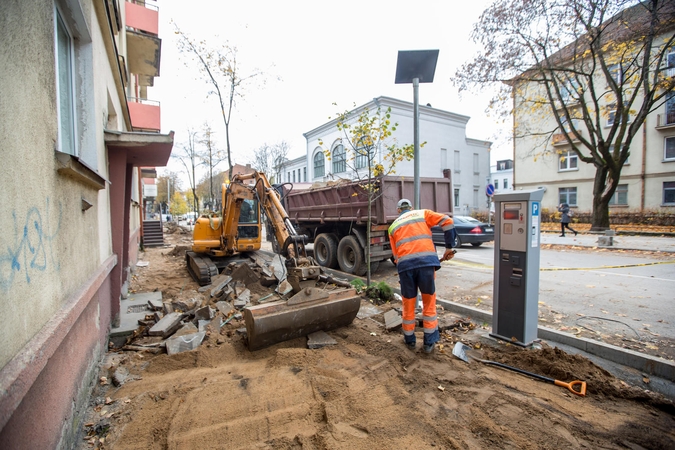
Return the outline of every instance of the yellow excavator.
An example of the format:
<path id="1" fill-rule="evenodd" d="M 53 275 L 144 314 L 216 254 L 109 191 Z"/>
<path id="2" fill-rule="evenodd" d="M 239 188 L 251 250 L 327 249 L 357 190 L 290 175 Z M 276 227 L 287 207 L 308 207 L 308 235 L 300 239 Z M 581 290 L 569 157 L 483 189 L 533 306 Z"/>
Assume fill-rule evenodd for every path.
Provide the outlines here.
<path id="1" fill-rule="evenodd" d="M 353 321 L 360 307 L 360 297 L 352 286 L 324 274 L 323 269 L 306 251 L 305 245 L 306 237 L 297 233 L 280 201 L 279 193 L 272 187 L 262 172 L 233 175 L 231 182 L 222 186 L 222 217 L 203 215 L 195 222 L 192 251 L 186 253 L 187 268 L 192 277 L 201 285 L 211 284 L 211 279 L 232 261 L 232 256 L 260 250 L 261 246 L 262 217 L 261 208 L 264 213 L 268 232 L 273 238 L 273 249 L 283 257 L 287 281 L 292 288 L 282 300 L 243 308 L 243 314 L 247 331 L 248 348 L 254 350 L 320 330 L 326 331 L 348 325 Z"/>

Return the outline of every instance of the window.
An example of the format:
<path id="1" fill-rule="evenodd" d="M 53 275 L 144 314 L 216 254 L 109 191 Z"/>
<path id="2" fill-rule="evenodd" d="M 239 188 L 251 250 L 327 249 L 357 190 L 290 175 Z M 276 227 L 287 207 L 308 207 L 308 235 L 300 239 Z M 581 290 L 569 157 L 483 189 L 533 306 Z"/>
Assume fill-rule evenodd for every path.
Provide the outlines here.
<path id="1" fill-rule="evenodd" d="M 506 179 L 503 179 L 503 189 L 508 189 L 508 179 L 504 178 Z"/>
<path id="2" fill-rule="evenodd" d="M 629 185 L 625 184 L 618 185 L 616 190 L 609 202 L 609 205 L 627 205 L 628 186 Z"/>
<path id="3" fill-rule="evenodd" d="M 559 203 L 566 203 L 571 206 L 577 206 L 577 187 L 571 188 L 559 188 Z"/>
<path id="4" fill-rule="evenodd" d="M 441 170 L 447 169 L 449 168 L 448 163 L 448 158 L 447 149 L 443 148 L 441 148 Z"/>
<path id="5" fill-rule="evenodd" d="M 675 136 L 671 136 L 673 137 L 665 137 L 664 154 L 664 160 L 668 161 L 675 160 Z"/>
<path id="6" fill-rule="evenodd" d="M 303 181 L 306 182 L 307 182 L 307 169 L 305 166 L 303 169 Z"/>
<path id="7" fill-rule="evenodd" d="M 297 174 L 298 182 L 301 182 L 301 171 L 300 167 L 297 171 Z"/>
<path id="8" fill-rule="evenodd" d="M 457 188 L 455 188 L 454 191 L 454 203 L 455 207 L 460 204 L 459 198 L 460 190 Z"/>
<path id="9" fill-rule="evenodd" d="M 565 151 L 560 154 L 559 161 L 559 171 L 578 170 L 578 155 L 572 151 Z"/>
<path id="10" fill-rule="evenodd" d="M 333 149 L 332 157 L 333 173 L 341 173 L 346 172 L 346 156 L 344 146 L 339 144 Z"/>
<path id="11" fill-rule="evenodd" d="M 618 64 L 609 67 L 608 69 L 611 77 L 617 85 L 621 85 L 623 81 L 623 74 L 622 67 Z"/>
<path id="12" fill-rule="evenodd" d="M 579 97 L 579 90 L 580 86 L 577 80 L 573 79 L 569 79 L 561 85 L 561 90 L 560 94 L 562 103 L 567 104 L 577 102 Z"/>
<path id="13" fill-rule="evenodd" d="M 75 119 L 74 104 L 73 68 L 74 60 L 74 40 L 60 14 L 57 9 L 56 14 L 56 47 L 57 85 L 58 119 L 59 124 L 58 143 L 58 150 L 62 152 L 77 156 Z"/>
<path id="14" fill-rule="evenodd" d="M 665 124 L 675 124 L 675 93 L 671 93 L 667 95 L 666 105 Z"/>
<path id="15" fill-rule="evenodd" d="M 294 169 L 292 173 L 293 183 L 297 182 L 296 181 L 296 174 Z"/>
<path id="16" fill-rule="evenodd" d="M 325 162 L 323 153 L 319 152 L 317 152 L 314 156 L 313 160 L 314 164 L 314 177 L 323 177 L 325 174 Z"/>
<path id="17" fill-rule="evenodd" d="M 473 192 L 473 207 L 476 208 L 478 207 L 479 195 L 479 191 L 478 189 L 474 189 Z"/>
<path id="18" fill-rule="evenodd" d="M 454 172 L 456 173 L 460 173 L 460 152 L 457 150 L 455 150 L 454 153 Z"/>
<path id="19" fill-rule="evenodd" d="M 493 185 L 496 188 L 494 189 L 498 189 L 499 185 L 499 180 L 497 179 L 495 179 Z"/>
<path id="20" fill-rule="evenodd" d="M 607 121 L 607 126 L 609 127 L 613 125 L 614 125 L 616 118 L 617 120 L 616 111 L 616 104 L 610 104 L 612 105 L 607 105 L 608 112 Z M 628 122 L 630 122 L 630 115 L 628 115 Z M 620 117 L 618 117 L 619 121 L 620 124 Z"/>
<path id="21" fill-rule="evenodd" d="M 291 178 L 290 172 L 287 172 L 287 182 L 291 183 L 290 182 L 290 178 L 291 180 L 290 176 Z"/>
<path id="22" fill-rule="evenodd" d="M 368 167 L 368 162 L 369 158 L 372 158 L 373 154 L 373 150 L 371 147 L 369 150 L 367 146 L 362 146 L 355 149 L 355 155 L 356 153 L 355 162 L 355 168 L 360 169 Z"/>
<path id="23" fill-rule="evenodd" d="M 478 153 L 474 153 L 473 156 L 473 170 L 474 174 L 479 174 L 480 170 L 479 169 L 479 157 Z"/>
<path id="24" fill-rule="evenodd" d="M 667 205 L 675 205 L 675 182 L 663 182 L 663 203 Z"/>

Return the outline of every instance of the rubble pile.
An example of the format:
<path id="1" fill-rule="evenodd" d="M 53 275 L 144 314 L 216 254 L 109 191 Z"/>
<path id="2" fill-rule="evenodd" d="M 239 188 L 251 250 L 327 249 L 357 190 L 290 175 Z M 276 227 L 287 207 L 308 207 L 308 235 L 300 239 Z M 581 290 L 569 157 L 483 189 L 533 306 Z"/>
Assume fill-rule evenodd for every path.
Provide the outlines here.
<path id="1" fill-rule="evenodd" d="M 155 354 L 165 352 L 170 355 L 195 349 L 205 341 L 214 340 L 216 345 L 222 344 L 221 335 L 231 335 L 234 331 L 244 335 L 243 320 L 241 310 L 247 306 L 282 300 L 286 300 L 285 296 L 291 289 L 287 282 L 283 281 L 284 271 L 281 265 L 254 252 L 249 260 L 241 260 L 230 263 L 221 274 L 213 277 L 210 285 L 203 286 L 196 290 L 188 290 L 170 301 L 149 300 L 147 307 L 149 311 L 144 318 L 138 320 L 139 327 L 130 335 L 118 349 L 125 351 L 147 352 Z M 172 251 L 172 255 L 179 255 L 184 249 L 177 245 Z M 111 341 L 111 347 L 115 350 L 115 344 Z M 228 329 L 223 328 L 229 323 Z"/>

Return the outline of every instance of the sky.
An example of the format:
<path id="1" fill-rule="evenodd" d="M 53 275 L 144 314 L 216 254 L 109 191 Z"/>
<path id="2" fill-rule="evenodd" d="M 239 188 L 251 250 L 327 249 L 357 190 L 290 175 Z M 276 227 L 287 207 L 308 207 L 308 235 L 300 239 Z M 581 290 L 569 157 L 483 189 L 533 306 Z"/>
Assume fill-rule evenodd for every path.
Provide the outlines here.
<path id="1" fill-rule="evenodd" d="M 218 148 L 225 149 L 225 128 L 215 96 L 208 97 L 209 87 L 200 77 L 197 66 L 186 64 L 187 58 L 179 52 L 173 22 L 192 39 L 202 40 L 214 47 L 224 43 L 237 47 L 240 66 L 243 75 L 261 70 L 264 74 L 245 86 L 242 99 L 237 100 L 230 127 L 232 158 L 235 163 L 244 164 L 252 162 L 254 150 L 265 144 L 272 145 L 285 140 L 290 146 L 289 160 L 306 154 L 306 142 L 303 134 L 321 125 L 340 112 L 363 104 L 376 97 L 385 96 L 413 102 L 412 84 L 394 84 L 398 51 L 439 49 L 439 57 L 433 83 L 420 83 L 419 102 L 437 108 L 472 117 L 467 124 L 467 137 L 494 142 L 490 161 L 512 157 L 508 137 L 510 126 L 486 114 L 489 92 L 459 93 L 450 80 L 459 66 L 470 60 L 479 49 L 470 39 L 471 29 L 491 0 L 457 1 L 419 0 L 415 2 L 369 0 L 332 2 L 297 0 L 277 1 L 185 0 L 162 0 L 158 3 L 160 19 L 161 54 L 160 75 L 148 93 L 148 98 L 161 101 L 162 133 L 175 132 L 174 155 L 185 144 L 188 128 L 201 129 L 206 121 L 214 130 Z M 168 170 L 179 172 L 183 170 L 181 164 L 173 160 L 160 174 Z M 225 170 L 228 164 L 222 163 L 217 169 Z M 187 179 L 183 177 L 185 190 L 188 186 Z"/>

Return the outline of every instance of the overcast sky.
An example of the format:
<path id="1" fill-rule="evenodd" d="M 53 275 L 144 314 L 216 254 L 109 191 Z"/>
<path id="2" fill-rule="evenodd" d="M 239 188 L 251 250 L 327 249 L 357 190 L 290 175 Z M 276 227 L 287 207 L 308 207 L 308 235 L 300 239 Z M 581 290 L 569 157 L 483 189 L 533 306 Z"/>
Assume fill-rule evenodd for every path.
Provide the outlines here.
<path id="1" fill-rule="evenodd" d="M 485 113 L 489 94 L 463 93 L 461 98 L 450 80 L 456 69 L 478 50 L 469 37 L 473 25 L 490 0 L 457 1 L 344 0 L 339 2 L 292 0 L 283 1 L 177 0 L 162 0 L 158 3 L 162 44 L 160 74 L 147 96 L 161 102 L 162 132 L 176 131 L 174 153 L 184 144 L 188 127 L 200 128 L 207 119 L 216 132 L 220 147 L 224 149 L 224 126 L 215 98 L 206 98 L 209 88 L 199 77 L 197 67 L 185 65 L 185 57 L 178 52 L 172 21 L 193 38 L 202 39 L 214 46 L 226 41 L 237 47 L 242 73 L 247 74 L 257 69 L 266 72 L 266 84 L 250 83 L 234 111 L 230 130 L 234 163 L 251 163 L 253 151 L 265 143 L 272 145 L 283 140 L 291 144 L 290 159 L 306 154 L 306 142 L 302 134 L 319 126 L 339 112 L 383 95 L 413 102 L 412 84 L 394 85 L 398 50 L 440 49 L 434 82 L 420 84 L 420 103 L 471 117 L 467 127 L 467 137 L 495 142 L 491 160 L 510 158 L 509 125 L 500 125 Z M 181 165 L 170 163 L 169 170 L 180 171 Z M 228 166 L 224 163 L 218 168 L 224 170 Z"/>

